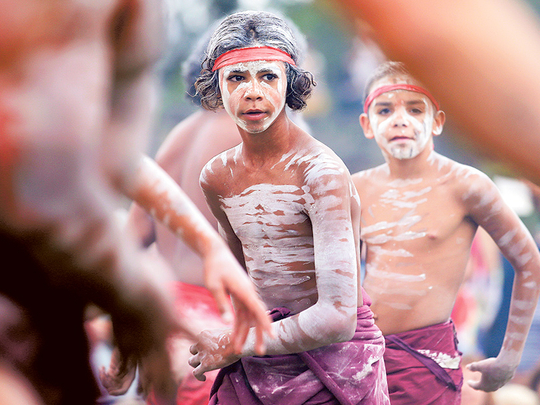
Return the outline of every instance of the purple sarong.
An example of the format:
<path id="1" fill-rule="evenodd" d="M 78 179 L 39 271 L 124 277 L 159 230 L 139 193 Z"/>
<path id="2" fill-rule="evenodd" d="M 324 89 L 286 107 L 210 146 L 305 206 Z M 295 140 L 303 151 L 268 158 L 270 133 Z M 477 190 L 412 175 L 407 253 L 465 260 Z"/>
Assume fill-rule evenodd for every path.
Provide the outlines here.
<path id="1" fill-rule="evenodd" d="M 337 343 L 297 354 L 256 357 L 247 357 L 227 367 L 221 369 L 212 387 L 210 405 L 273 405 L 277 404 L 298 405 L 304 404 L 369 405 L 390 405 L 383 358 L 384 348 L 384 339 L 381 332 L 374 323 L 369 298 L 364 291 L 364 306 L 357 308 L 357 328 L 354 336 L 349 342 Z M 285 308 L 278 308 L 270 312 L 274 321 L 287 317 L 290 311 Z"/>
<path id="2" fill-rule="evenodd" d="M 384 357 L 387 372 L 388 386 L 392 405 L 404 405 L 408 404 L 423 405 L 433 404 L 442 405 L 459 405 L 461 401 L 461 389 L 463 382 L 463 374 L 460 366 L 461 354 L 457 348 L 457 340 L 453 323 L 451 320 L 444 323 L 410 331 L 385 336 L 386 346 Z"/>

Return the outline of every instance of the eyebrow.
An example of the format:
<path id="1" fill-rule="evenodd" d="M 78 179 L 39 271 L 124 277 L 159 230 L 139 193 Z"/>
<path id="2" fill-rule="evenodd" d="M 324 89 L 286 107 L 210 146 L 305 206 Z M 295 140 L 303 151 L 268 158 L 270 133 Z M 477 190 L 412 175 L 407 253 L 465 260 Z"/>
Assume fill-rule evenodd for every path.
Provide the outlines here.
<path id="1" fill-rule="evenodd" d="M 276 69 L 265 67 L 256 72 L 257 74 L 262 73 L 276 73 Z M 234 69 L 229 72 L 229 76 L 231 74 L 243 74 L 249 71 L 249 69 Z"/>

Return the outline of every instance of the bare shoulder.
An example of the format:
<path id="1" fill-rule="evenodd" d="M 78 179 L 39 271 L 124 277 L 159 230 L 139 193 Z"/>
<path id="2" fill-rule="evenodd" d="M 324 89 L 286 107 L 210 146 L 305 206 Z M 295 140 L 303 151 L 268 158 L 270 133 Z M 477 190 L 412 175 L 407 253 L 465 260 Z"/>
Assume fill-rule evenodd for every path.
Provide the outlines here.
<path id="1" fill-rule="evenodd" d="M 498 193 L 497 188 L 492 180 L 484 173 L 478 169 L 468 165 L 462 164 L 439 155 L 433 163 L 435 165 L 437 176 L 435 180 L 439 188 L 444 188 L 447 196 L 453 196 L 455 200 L 470 208 L 475 206 L 487 198 L 498 199 Z"/>
<path id="2" fill-rule="evenodd" d="M 221 152 L 225 151 L 239 144 L 241 140 L 238 130 L 234 122 L 224 110 L 210 111 L 199 109 L 185 118 L 172 129 L 166 137 L 156 154 L 156 161 L 167 170 L 170 168 L 178 173 L 180 169 L 193 171 L 199 174 L 203 166 L 212 158 Z"/>
<path id="3" fill-rule="evenodd" d="M 312 138 L 305 147 L 291 153 L 294 157 L 291 161 L 297 162 L 298 166 L 305 174 L 307 180 L 313 179 L 315 180 L 322 175 L 336 175 L 350 177 L 350 172 L 340 157 L 330 148 L 316 139 Z"/>
<path id="4" fill-rule="evenodd" d="M 487 175 L 478 169 L 474 167 L 460 163 L 445 157 L 438 155 L 438 159 L 432 163 L 436 168 L 437 177 L 439 182 L 444 183 L 448 182 L 455 186 L 458 191 L 464 192 L 472 187 L 492 186 L 493 183 Z"/>
<path id="5" fill-rule="evenodd" d="M 189 152 L 191 144 L 196 140 L 196 135 L 194 135 L 202 123 L 202 111 L 197 111 L 182 120 L 168 133 L 156 154 L 156 160 L 164 169 L 170 165 L 174 165 L 178 160 L 182 160 L 184 156 Z"/>
<path id="6" fill-rule="evenodd" d="M 226 191 L 234 180 L 234 175 L 235 169 L 239 160 L 239 155 L 241 151 L 241 145 L 237 146 L 220 153 L 208 161 L 201 171 L 200 180 L 201 187 L 205 190 L 212 190 L 217 193 Z"/>

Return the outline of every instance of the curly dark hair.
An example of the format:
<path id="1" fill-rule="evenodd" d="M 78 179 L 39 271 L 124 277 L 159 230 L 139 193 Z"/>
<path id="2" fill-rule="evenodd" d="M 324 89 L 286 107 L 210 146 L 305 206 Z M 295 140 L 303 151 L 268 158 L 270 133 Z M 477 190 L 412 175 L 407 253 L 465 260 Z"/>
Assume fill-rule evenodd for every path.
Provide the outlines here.
<path id="1" fill-rule="evenodd" d="M 301 51 L 293 31 L 282 18 L 270 12 L 252 11 L 245 11 L 235 13 L 225 18 L 214 32 L 208 44 L 205 58 L 202 64 L 203 70 L 194 85 L 201 100 L 201 105 L 208 110 L 214 110 L 219 108 L 223 105 L 219 86 L 219 72 L 211 70 L 217 58 L 222 54 L 233 49 L 257 46 L 269 46 L 280 49 L 288 53 L 297 65 L 286 64 L 287 83 L 286 104 L 293 110 L 301 110 L 307 106 L 306 102 L 316 84 L 312 74 L 302 69 L 297 66 L 301 57 Z"/>

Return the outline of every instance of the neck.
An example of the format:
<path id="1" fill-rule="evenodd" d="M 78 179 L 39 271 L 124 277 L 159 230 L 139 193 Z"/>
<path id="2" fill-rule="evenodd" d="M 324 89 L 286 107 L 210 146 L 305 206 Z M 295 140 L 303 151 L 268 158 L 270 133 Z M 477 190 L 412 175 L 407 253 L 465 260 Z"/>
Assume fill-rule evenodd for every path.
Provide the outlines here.
<path id="1" fill-rule="evenodd" d="M 297 141 L 299 128 L 289 119 L 283 110 L 277 119 L 265 131 L 258 133 L 250 133 L 238 127 L 243 143 L 243 152 L 245 161 L 249 162 L 253 165 L 260 166 L 267 164 L 272 164 L 276 158 L 280 160 L 284 153 L 288 152 Z"/>
<path id="2" fill-rule="evenodd" d="M 385 152 L 384 155 L 385 159 L 390 171 L 390 175 L 395 178 L 408 178 L 425 177 L 433 172 L 432 163 L 431 161 L 435 153 L 432 147 L 432 144 L 428 144 L 426 148 L 415 157 L 410 159 L 397 159 Z"/>

